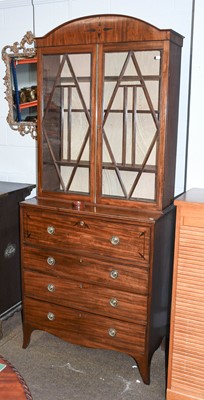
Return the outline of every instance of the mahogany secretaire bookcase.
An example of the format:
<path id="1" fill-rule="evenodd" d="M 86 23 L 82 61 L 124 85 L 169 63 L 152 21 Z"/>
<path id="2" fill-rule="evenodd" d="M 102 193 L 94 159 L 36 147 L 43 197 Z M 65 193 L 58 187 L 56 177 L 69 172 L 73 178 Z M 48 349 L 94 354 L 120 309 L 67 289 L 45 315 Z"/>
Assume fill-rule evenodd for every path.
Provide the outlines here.
<path id="1" fill-rule="evenodd" d="M 74 343 L 97 348 L 112 349 L 124 352 L 132 356 L 137 362 L 144 382 L 149 383 L 151 357 L 169 331 L 169 318 L 175 213 L 173 204 L 176 149 L 181 49 L 183 38 L 172 30 L 160 30 L 147 23 L 132 17 L 117 15 L 102 15 L 82 18 L 68 22 L 56 28 L 43 37 L 36 39 L 38 66 L 38 192 L 37 198 L 21 203 L 21 233 L 22 255 L 24 348 L 28 345 L 33 329 L 41 329 Z"/>

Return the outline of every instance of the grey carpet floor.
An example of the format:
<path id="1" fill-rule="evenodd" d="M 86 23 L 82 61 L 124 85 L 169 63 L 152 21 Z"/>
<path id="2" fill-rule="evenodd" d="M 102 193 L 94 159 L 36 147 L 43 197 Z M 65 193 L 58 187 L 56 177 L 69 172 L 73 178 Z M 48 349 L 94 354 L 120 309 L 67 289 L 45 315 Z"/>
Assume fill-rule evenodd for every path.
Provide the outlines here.
<path id="1" fill-rule="evenodd" d="M 164 352 L 159 348 L 153 356 L 151 367 L 151 385 L 144 385 L 134 360 L 130 356 L 118 352 L 90 349 L 79 346 L 75 346 L 45 332 L 39 331 L 33 331 L 30 344 L 26 349 L 22 349 L 22 336 L 21 313 L 17 312 L 14 316 L 3 322 L 3 337 L 0 341 L 0 354 L 13 364 L 21 374 L 29 387 L 34 400 L 73 400 L 77 399 L 84 400 L 165 400 L 165 381 Z"/>

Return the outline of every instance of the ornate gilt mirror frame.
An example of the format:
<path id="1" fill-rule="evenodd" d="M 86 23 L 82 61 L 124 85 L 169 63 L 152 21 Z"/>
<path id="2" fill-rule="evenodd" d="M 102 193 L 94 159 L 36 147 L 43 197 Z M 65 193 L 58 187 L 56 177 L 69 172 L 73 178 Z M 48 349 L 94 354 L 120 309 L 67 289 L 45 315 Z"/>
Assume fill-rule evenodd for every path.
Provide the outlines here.
<path id="1" fill-rule="evenodd" d="M 17 59 L 24 58 L 28 58 L 36 56 L 35 39 L 31 31 L 27 31 L 20 43 L 16 42 L 12 45 L 6 45 L 2 50 L 2 59 L 5 63 L 6 67 L 6 74 L 4 78 L 4 83 L 6 87 L 5 94 L 6 94 L 5 98 L 8 102 L 9 108 L 7 119 L 8 124 L 10 125 L 11 129 L 18 131 L 23 136 L 30 133 L 32 138 L 37 138 L 37 124 L 34 122 L 27 122 L 23 121 L 19 122 L 15 121 L 14 117 L 13 108 L 14 105 L 12 89 L 11 64 L 11 59 L 13 58 Z"/>

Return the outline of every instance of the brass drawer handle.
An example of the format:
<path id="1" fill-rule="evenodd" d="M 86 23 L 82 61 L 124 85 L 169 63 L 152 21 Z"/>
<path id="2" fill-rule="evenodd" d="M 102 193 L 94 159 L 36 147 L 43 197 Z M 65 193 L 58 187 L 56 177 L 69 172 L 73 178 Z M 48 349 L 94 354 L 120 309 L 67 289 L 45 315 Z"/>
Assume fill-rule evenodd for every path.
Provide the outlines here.
<path id="1" fill-rule="evenodd" d="M 116 270 L 112 270 L 110 273 L 110 277 L 113 279 L 117 279 L 119 275 L 118 271 Z"/>
<path id="2" fill-rule="evenodd" d="M 115 337 L 117 333 L 116 329 L 112 328 L 111 327 L 108 331 L 109 336 L 114 337 Z"/>
<path id="3" fill-rule="evenodd" d="M 111 298 L 109 302 L 109 304 L 113 307 L 117 307 L 118 303 L 118 300 L 115 298 Z"/>
<path id="4" fill-rule="evenodd" d="M 55 320 L 55 314 L 51 312 L 48 312 L 47 316 L 48 320 L 52 321 Z"/>
<path id="5" fill-rule="evenodd" d="M 55 290 L 55 285 L 50 283 L 50 284 L 47 285 L 47 288 L 49 292 L 54 292 Z"/>
<path id="6" fill-rule="evenodd" d="M 55 259 L 51 256 L 50 255 L 47 259 L 47 264 L 50 266 L 54 266 L 55 264 Z"/>
<path id="7" fill-rule="evenodd" d="M 110 240 L 111 244 L 114 245 L 118 245 L 120 241 L 119 237 L 117 236 L 112 236 L 112 238 Z"/>
<path id="8" fill-rule="evenodd" d="M 52 226 L 48 226 L 47 229 L 48 234 L 53 235 L 55 232 L 55 228 Z"/>
<path id="9" fill-rule="evenodd" d="M 85 226 L 85 223 L 82 219 L 79 223 L 79 224 L 81 227 Z"/>

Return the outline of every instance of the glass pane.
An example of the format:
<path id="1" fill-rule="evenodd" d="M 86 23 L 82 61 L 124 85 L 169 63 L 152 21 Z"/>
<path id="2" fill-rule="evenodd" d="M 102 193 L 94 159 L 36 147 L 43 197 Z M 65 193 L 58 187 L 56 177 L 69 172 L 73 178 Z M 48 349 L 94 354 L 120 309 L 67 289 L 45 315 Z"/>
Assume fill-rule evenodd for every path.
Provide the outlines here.
<path id="1" fill-rule="evenodd" d="M 102 175 L 102 195 L 128 199 L 137 199 L 155 201 L 157 169 L 157 147 L 159 131 L 160 75 L 160 70 L 161 56 L 160 51 L 128 51 L 119 53 L 105 53 L 105 65 L 103 105 L 103 138 L 102 161 L 103 172 Z"/>
<path id="2" fill-rule="evenodd" d="M 42 126 L 43 128 L 43 190 L 62 191 L 68 193 L 74 193 L 89 194 L 90 190 L 90 149 L 91 117 L 90 113 L 91 107 L 91 53 L 79 54 L 43 55 L 43 108 L 44 113 Z M 52 174 L 53 178 L 49 175 Z"/>
<path id="3" fill-rule="evenodd" d="M 153 173 L 143 173 L 133 193 L 132 198 L 137 199 L 149 201 L 151 200 L 153 201 L 155 197 L 155 181 Z M 124 193 L 119 181 L 117 178 L 115 170 L 109 170 L 103 169 L 103 192 L 104 196 L 120 197 L 124 197 Z M 125 184 L 126 191 L 128 194 L 131 189 L 135 179 L 137 177 L 137 173 L 130 171 L 120 171 L 120 173 L 122 180 Z"/>

